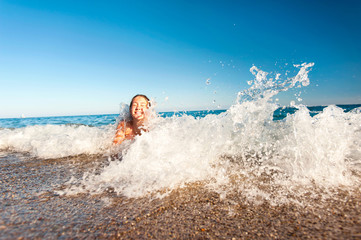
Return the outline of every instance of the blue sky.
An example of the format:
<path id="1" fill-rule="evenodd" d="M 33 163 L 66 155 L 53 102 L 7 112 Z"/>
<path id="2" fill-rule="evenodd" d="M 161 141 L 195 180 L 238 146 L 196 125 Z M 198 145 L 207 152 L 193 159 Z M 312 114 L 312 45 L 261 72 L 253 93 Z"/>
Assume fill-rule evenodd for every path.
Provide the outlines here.
<path id="1" fill-rule="evenodd" d="M 118 113 L 120 102 L 128 103 L 134 94 L 143 93 L 156 100 L 158 111 L 228 108 L 235 101 L 237 92 L 248 88 L 247 81 L 254 78 L 248 70 L 254 65 L 267 72 L 295 71 L 292 65 L 307 62 L 316 63 L 309 75 L 311 84 L 302 90 L 303 103 L 308 105 L 361 103 L 361 1 L 306 1 L 224 1 L 62 1 L 0 0 L 0 117 L 40 116 Z M 294 99 L 295 90 L 278 95 L 281 104 L 287 104 Z M 208 78 L 211 84 L 205 84 Z"/>

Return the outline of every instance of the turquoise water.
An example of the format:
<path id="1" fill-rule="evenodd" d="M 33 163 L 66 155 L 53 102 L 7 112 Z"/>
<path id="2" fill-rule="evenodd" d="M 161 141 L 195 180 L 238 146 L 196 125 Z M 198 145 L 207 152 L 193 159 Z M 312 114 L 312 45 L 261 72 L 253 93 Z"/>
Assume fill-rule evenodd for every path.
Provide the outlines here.
<path id="1" fill-rule="evenodd" d="M 104 114 L 100 115 L 90 115 L 68 116 L 44 117 L 18 118 L 10 118 L 0 119 L 0 128 L 21 128 L 29 126 L 42 125 L 82 125 L 98 127 L 115 123 L 118 116 L 118 114 Z M 202 118 L 210 114 L 214 114 L 217 115 L 221 113 L 226 112 L 226 110 L 202 110 L 200 111 L 193 111 L 171 112 L 158 112 L 159 116 L 163 117 L 167 117 L 187 115 L 192 116 L 196 118 Z M 281 107 L 274 111 L 273 118 L 275 121 L 284 119 L 288 114 L 294 114 L 297 110 L 297 108 L 291 107 L 281 108 Z M 327 106 L 308 106 L 309 111 L 311 116 L 314 116 L 320 113 Z M 353 109 L 361 107 L 361 104 L 356 104 L 352 105 L 336 105 L 341 108 L 346 112 L 347 112 Z"/>

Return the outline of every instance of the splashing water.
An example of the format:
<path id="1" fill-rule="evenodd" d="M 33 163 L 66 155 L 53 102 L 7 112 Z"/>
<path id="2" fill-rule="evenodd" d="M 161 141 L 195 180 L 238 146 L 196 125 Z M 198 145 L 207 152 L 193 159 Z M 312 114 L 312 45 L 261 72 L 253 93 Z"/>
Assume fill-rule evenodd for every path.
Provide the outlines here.
<path id="1" fill-rule="evenodd" d="M 276 203 L 288 201 L 295 201 L 313 189 L 333 189 L 338 187 L 353 188 L 360 185 L 360 178 L 352 173 L 359 170 L 361 155 L 361 129 L 360 125 L 361 119 L 360 111 L 352 111 L 345 113 L 342 109 L 335 106 L 329 106 L 316 116 L 311 117 L 308 109 L 302 105 L 297 105 L 298 111 L 281 121 L 273 121 L 273 113 L 279 106 L 272 101 L 272 97 L 291 88 L 309 85 L 308 73 L 313 63 L 296 66 L 299 70 L 296 76 L 282 80 L 278 73 L 275 78 L 267 78 L 268 74 L 254 66 L 250 70 L 255 77 L 249 89 L 239 93 L 235 104 L 222 114 L 196 118 L 187 115 L 164 118 L 156 117 L 150 120 L 149 126 L 151 130 L 136 138 L 133 143 L 122 147 L 122 161 L 112 161 L 98 174 L 86 173 L 81 180 L 73 180 L 69 182 L 70 187 L 65 192 L 70 193 L 85 191 L 99 193 L 110 187 L 117 193 L 130 197 L 137 197 L 159 191 L 167 193 L 172 190 L 195 182 L 199 182 L 224 196 L 240 191 L 250 200 L 264 199 Z"/>
<path id="2" fill-rule="evenodd" d="M 46 159 L 53 158 L 59 158 L 82 154 L 102 154 L 111 146 L 111 139 L 114 134 L 114 127 L 110 125 L 99 127 L 92 127 L 84 125 L 71 124 L 63 125 L 49 125 L 36 125 L 23 128 L 9 129 L 0 129 L 0 150 L 8 150 L 16 152 L 26 152 L 31 154 L 32 156 Z"/>

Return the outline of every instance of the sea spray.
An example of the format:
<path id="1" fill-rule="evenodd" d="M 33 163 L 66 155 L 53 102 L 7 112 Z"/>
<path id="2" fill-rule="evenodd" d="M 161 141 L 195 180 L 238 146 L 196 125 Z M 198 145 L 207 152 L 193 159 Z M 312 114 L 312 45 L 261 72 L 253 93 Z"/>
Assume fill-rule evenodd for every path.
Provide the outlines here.
<path id="1" fill-rule="evenodd" d="M 218 116 L 210 115 L 201 119 L 196 119 L 190 116 L 185 115 L 181 117 L 163 118 L 156 119 L 157 122 L 152 130 L 145 133 L 141 136 L 137 136 L 135 140 L 128 148 L 123 150 L 122 158 L 121 162 L 114 161 L 99 175 L 91 175 L 82 182 L 90 192 L 94 192 L 111 187 L 117 192 L 121 193 L 127 196 L 140 196 L 153 191 L 165 188 L 175 188 L 183 185 L 188 182 L 199 181 L 212 177 L 215 169 L 211 166 L 217 160 L 226 139 L 222 133 L 223 128 L 219 121 Z"/>
<path id="2" fill-rule="evenodd" d="M 294 179 L 303 179 L 306 177 L 315 181 L 319 184 L 323 183 L 327 185 L 339 185 L 337 184 L 351 185 L 353 181 L 348 170 L 348 164 L 345 160 L 350 153 L 352 148 L 358 148 L 361 146 L 354 146 L 353 142 L 357 136 L 361 136 L 357 131 L 360 127 L 358 123 L 361 119 L 359 114 L 357 121 L 350 121 L 351 113 L 344 113 L 342 109 L 335 106 L 330 106 L 326 108 L 318 115 L 311 117 L 307 108 L 300 106 L 298 111 L 293 115 L 287 117 L 283 125 L 292 130 L 287 133 L 283 133 L 283 140 L 279 142 L 278 149 L 279 155 L 283 157 L 278 159 L 278 164 L 282 166 Z"/>
<path id="3" fill-rule="evenodd" d="M 0 129 L 0 150 L 5 150 L 19 152 L 27 152 L 33 156 L 47 159 L 50 158 L 58 158 L 83 154 L 104 154 L 111 145 L 111 140 L 115 131 L 113 125 L 109 125 L 100 127 L 92 127 L 84 125 L 35 125 L 22 128 L 10 129 Z"/>
<path id="4" fill-rule="evenodd" d="M 164 118 L 156 117 L 150 120 L 151 130 L 136 137 L 133 143 L 122 149 L 122 160 L 112 162 L 98 174 L 86 174 L 80 182 L 82 191 L 98 193 L 110 188 L 119 194 L 131 197 L 138 197 L 161 190 L 167 192 L 194 182 L 202 182 L 212 190 L 226 196 L 234 191 L 241 192 L 251 201 L 269 200 L 277 203 L 291 201 L 297 202 L 315 183 L 318 188 L 330 188 L 340 186 L 353 186 L 359 184 L 359 180 L 353 176 L 350 170 L 350 164 L 359 161 L 359 142 L 355 142 L 360 136 L 360 114 L 356 112 L 346 112 L 335 106 L 329 106 L 317 116 L 311 117 L 308 109 L 301 105 L 294 105 L 299 109 L 294 115 L 290 115 L 281 121 L 273 121 L 273 113 L 279 106 L 272 101 L 272 97 L 291 88 L 309 85 L 308 73 L 313 63 L 299 65 L 300 70 L 296 76 L 283 79 L 278 75 L 274 78 L 267 78 L 268 74 L 255 67 L 250 68 L 255 77 L 249 89 L 239 93 L 236 103 L 225 112 L 218 115 L 208 115 L 203 118 L 195 118 L 187 115 Z M 73 181 L 67 192 L 80 192 Z"/>

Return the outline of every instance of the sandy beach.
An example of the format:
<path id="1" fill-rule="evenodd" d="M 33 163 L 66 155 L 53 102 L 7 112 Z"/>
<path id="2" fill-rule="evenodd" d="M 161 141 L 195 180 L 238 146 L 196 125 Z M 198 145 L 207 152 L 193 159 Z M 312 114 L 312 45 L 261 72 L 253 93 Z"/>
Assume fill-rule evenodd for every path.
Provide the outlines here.
<path id="1" fill-rule="evenodd" d="M 80 175 L 84 169 L 102 165 L 102 161 L 93 161 L 100 156 L 83 156 L 59 159 L 45 160 L 34 158 L 21 154 L 2 154 L 0 175 L 1 193 L 0 239 L 97 239 L 101 238 L 114 239 L 120 238 L 125 239 L 361 239 L 361 194 L 357 191 L 351 192 L 339 192 L 337 197 L 329 200 L 320 207 L 304 207 L 293 204 L 285 204 L 274 207 L 265 201 L 261 204 L 254 204 L 245 200 L 242 194 L 230 194 L 225 198 L 221 198 L 218 193 L 210 191 L 199 184 L 193 184 L 187 187 L 175 190 L 170 194 L 163 198 L 146 197 L 134 199 L 119 196 L 111 191 L 96 195 L 84 194 L 78 194 L 74 196 L 60 195 L 55 191 L 68 180 L 70 175 Z"/>

